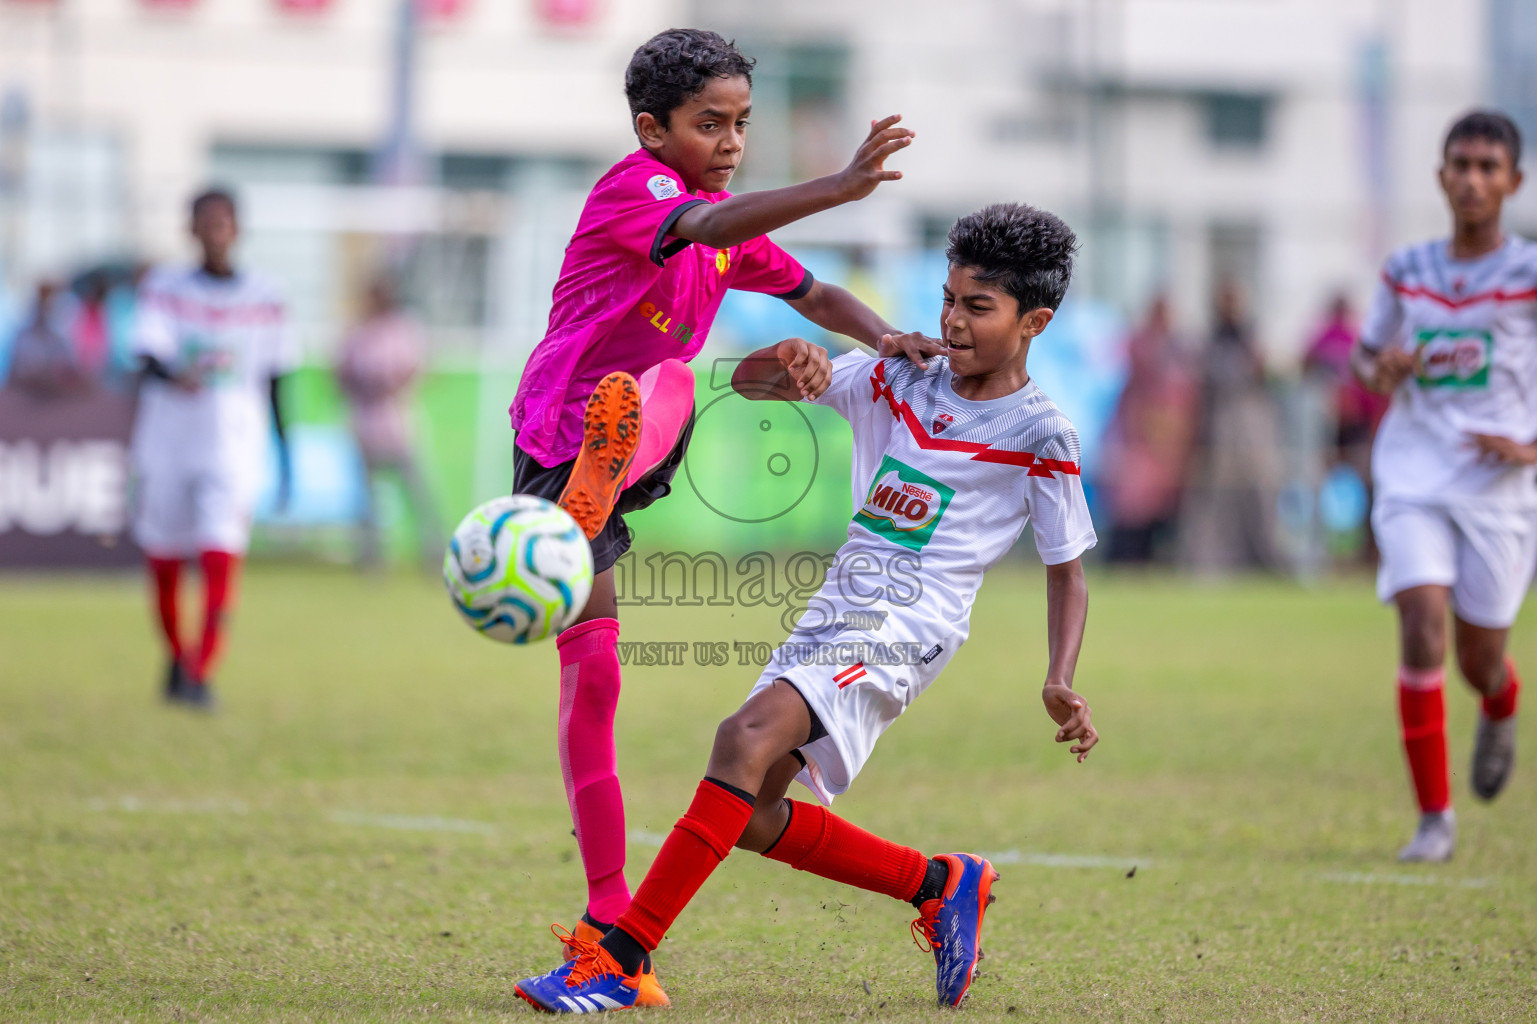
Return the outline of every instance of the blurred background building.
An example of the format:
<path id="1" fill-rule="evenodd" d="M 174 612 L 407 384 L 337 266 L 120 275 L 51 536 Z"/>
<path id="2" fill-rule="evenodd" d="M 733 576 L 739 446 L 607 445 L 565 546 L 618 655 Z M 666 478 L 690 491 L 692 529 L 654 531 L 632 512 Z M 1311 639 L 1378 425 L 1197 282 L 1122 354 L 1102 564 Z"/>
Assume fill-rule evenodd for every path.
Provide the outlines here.
<path id="1" fill-rule="evenodd" d="M 1112 419 L 1126 370 L 1125 340 L 1159 297 L 1192 358 L 1222 325 L 1216 296 L 1240 304 L 1244 336 L 1269 374 L 1296 370 L 1336 294 L 1361 307 L 1389 248 L 1447 228 L 1434 173 L 1442 133 L 1460 111 L 1496 102 L 1537 134 L 1537 6 L 1523 0 L 947 0 L 778 0 L 213 0 L 0 0 L 0 339 L 26 324 L 39 280 L 71 281 L 89 309 L 92 281 L 125 282 L 146 262 L 190 258 L 185 203 L 198 186 L 217 181 L 239 192 L 246 235 L 240 257 L 284 286 L 311 366 L 296 382 L 299 494 L 286 525 L 295 544 L 356 512 L 362 482 L 329 369 L 381 265 L 398 272 L 403 300 L 423 326 L 431 363 L 415 399 L 434 488 L 447 518 L 507 486 L 511 439 L 504 416 L 517 371 L 542 330 L 565 241 L 595 175 L 634 146 L 621 80 L 631 50 L 655 31 L 679 23 L 716 28 L 758 59 L 749 152 L 736 189 L 771 187 L 840 169 L 872 117 L 899 111 L 920 138 L 898 161 L 906 177 L 866 201 L 810 219 L 778 234 L 820 276 L 848 284 L 903 327 L 937 332 L 939 252 L 954 217 L 991 201 L 1026 200 L 1063 214 L 1084 240 L 1082 263 L 1053 346 L 1033 356 L 1037 375 L 1095 440 Z M 805 328 L 774 301 L 743 295 L 724 310 L 707 358 Z M 1318 403 L 1302 397 L 1278 405 L 1277 444 L 1312 451 L 1327 430 L 1299 427 Z M 1511 226 L 1537 228 L 1537 196 L 1528 189 L 1512 211 Z M 1288 455 L 1280 479 L 1313 480 L 1328 468 Z M 274 520 L 268 538 L 281 548 L 286 524 Z"/>

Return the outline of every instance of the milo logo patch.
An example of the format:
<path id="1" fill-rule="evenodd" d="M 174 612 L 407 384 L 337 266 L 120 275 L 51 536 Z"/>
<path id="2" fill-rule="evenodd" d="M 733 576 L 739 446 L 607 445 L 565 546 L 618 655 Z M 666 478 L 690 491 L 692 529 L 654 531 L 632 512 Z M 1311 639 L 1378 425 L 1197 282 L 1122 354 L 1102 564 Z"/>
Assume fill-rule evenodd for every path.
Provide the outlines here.
<path id="1" fill-rule="evenodd" d="M 854 520 L 867 529 L 909 549 L 919 550 L 927 544 L 955 493 L 953 489 L 888 455 L 882 461 L 869 490 L 864 505 L 855 512 Z"/>
<path id="2" fill-rule="evenodd" d="M 1416 338 L 1417 371 L 1415 376 L 1422 387 L 1483 388 L 1488 386 L 1493 347 L 1492 333 L 1485 330 L 1426 330 L 1418 332 Z"/>

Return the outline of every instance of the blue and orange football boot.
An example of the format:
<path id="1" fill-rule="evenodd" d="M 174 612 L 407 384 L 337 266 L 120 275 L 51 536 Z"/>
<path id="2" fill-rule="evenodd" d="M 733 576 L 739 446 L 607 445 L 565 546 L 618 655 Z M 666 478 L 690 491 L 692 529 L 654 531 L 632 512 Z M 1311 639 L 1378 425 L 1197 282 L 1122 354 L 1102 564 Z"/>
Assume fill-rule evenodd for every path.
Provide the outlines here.
<path id="1" fill-rule="evenodd" d="M 920 909 L 920 917 L 911 924 L 914 939 L 920 948 L 933 953 L 936 963 L 936 989 L 940 1005 L 959 1006 L 965 998 L 981 957 L 980 933 L 985 911 L 994 899 L 990 886 L 1000 877 L 989 861 L 972 854 L 948 854 L 935 857 L 948 865 L 949 873 L 941 897 L 925 901 Z"/>
<path id="2" fill-rule="evenodd" d="M 607 375 L 599 382 L 589 399 L 584 412 L 582 445 L 557 504 L 575 520 L 590 541 L 596 539 L 612 513 L 642 439 L 642 408 L 640 387 L 632 376 L 621 370 Z"/>
<path id="3" fill-rule="evenodd" d="M 522 980 L 515 987 L 515 993 L 538 1009 L 555 1013 L 592 1013 L 636 1007 L 666 1007 L 670 1001 L 660 986 L 649 959 L 634 976 L 625 975 L 617 961 L 596 940 L 556 931 L 565 947 L 565 962 L 546 975 Z M 589 924 L 585 932 L 597 932 Z"/>

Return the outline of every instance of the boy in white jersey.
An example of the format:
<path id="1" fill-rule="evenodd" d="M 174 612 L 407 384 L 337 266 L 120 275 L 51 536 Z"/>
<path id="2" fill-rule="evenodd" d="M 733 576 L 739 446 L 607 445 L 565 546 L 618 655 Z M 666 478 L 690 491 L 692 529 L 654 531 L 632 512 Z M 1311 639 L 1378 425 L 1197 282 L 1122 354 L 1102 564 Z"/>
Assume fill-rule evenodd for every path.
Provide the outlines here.
<path id="1" fill-rule="evenodd" d="M 824 584 L 739 711 L 721 723 L 703 782 L 616 926 L 597 942 L 565 936 L 575 957 L 549 974 L 520 982 L 516 992 L 538 1008 L 555 1012 L 590 1012 L 634 1006 L 645 958 L 733 845 L 825 877 L 913 903 L 920 915 L 915 924 L 937 959 L 936 991 L 942 1005 L 964 1000 L 976 967 L 980 928 L 997 874 L 986 860 L 971 854 L 926 855 L 861 830 L 826 809 L 860 771 L 881 734 L 936 677 L 967 637 L 969 613 L 984 572 L 1004 556 L 1030 521 L 1047 574 L 1048 663 L 1042 697 L 1062 742 L 1082 761 L 1098 741 L 1087 703 L 1070 688 L 1086 618 L 1087 595 L 1079 556 L 1096 542 L 1080 481 L 1075 429 L 1029 378 L 1025 365 L 1030 343 L 1049 323 L 1067 288 L 1076 239 L 1059 218 L 1027 206 L 999 205 L 961 219 L 950 234 L 942 332 L 947 354 L 919 367 L 909 360 L 850 353 L 829 363 L 825 351 L 796 338 L 754 353 L 735 373 L 732 387 L 749 399 L 811 400 L 836 409 L 853 427 L 854 520 Z M 819 798 L 817 805 L 785 799 L 796 778 Z"/>
<path id="2" fill-rule="evenodd" d="M 165 698 L 207 709 L 210 699 L 209 679 L 221 643 L 225 614 L 248 539 L 268 440 L 269 408 L 279 441 L 280 505 L 286 502 L 290 478 L 278 384 L 297 359 L 282 299 L 275 288 L 255 275 L 235 270 L 229 257 L 239 233 L 235 202 L 230 193 L 211 189 L 193 200 L 191 230 L 203 253 L 196 268 L 165 268 L 152 273 L 142 286 L 131 343 L 144 373 L 131 449 L 136 481 L 134 527 L 136 539 L 146 554 L 169 661 L 165 684 Z M 196 557 L 204 579 L 204 621 L 199 644 L 184 648 L 178 623 L 177 596 L 182 564 Z"/>
<path id="3" fill-rule="evenodd" d="M 1537 245 L 1502 232 L 1501 203 L 1521 185 L 1519 133 L 1511 120 L 1496 112 L 1474 112 L 1457 121 L 1444 142 L 1440 181 L 1453 217 L 1453 236 L 1403 248 L 1387 261 L 1352 362 L 1363 384 L 1393 398 L 1373 448 L 1374 507 L 1371 521 L 1381 556 L 1377 594 L 1398 607 L 1402 648 L 1398 682 L 1404 746 L 1422 815 L 1415 839 L 1398 854 L 1404 861 L 1444 861 L 1453 854 L 1456 832 L 1449 786 L 1443 691 L 1447 608 L 1453 612 L 1456 657 L 1464 678 L 1483 697 L 1472 765 L 1472 790 L 1486 801 L 1501 792 L 1513 766 L 1517 696 L 1521 687 L 1505 644 L 1533 572 L 1537 548 L 1537 328 Z"/>

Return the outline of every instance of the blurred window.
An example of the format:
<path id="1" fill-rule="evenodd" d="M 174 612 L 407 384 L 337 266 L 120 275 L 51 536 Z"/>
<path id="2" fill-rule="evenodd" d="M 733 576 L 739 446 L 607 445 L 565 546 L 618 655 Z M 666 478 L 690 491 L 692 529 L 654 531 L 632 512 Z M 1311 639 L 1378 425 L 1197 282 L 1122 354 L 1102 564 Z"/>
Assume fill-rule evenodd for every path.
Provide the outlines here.
<path id="1" fill-rule="evenodd" d="M 1537 138 L 1537 5 L 1528 0 L 1491 0 L 1489 8 L 1491 63 L 1490 81 L 1495 106 L 1509 113 L 1518 124 L 1527 139 Z"/>
<path id="2" fill-rule="evenodd" d="M 1203 96 L 1207 140 L 1216 148 L 1257 149 L 1263 147 L 1267 140 L 1270 100 L 1268 96 L 1218 92 Z"/>

